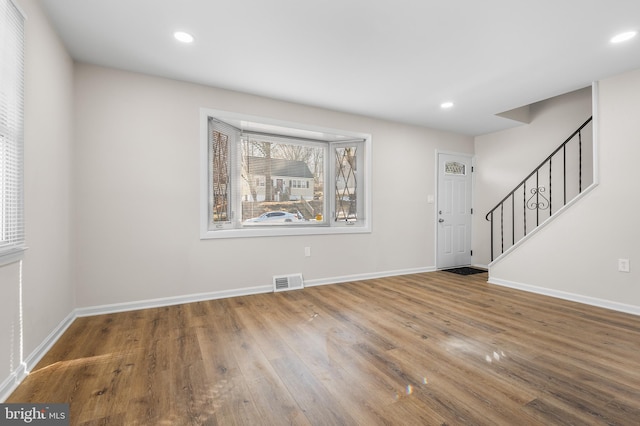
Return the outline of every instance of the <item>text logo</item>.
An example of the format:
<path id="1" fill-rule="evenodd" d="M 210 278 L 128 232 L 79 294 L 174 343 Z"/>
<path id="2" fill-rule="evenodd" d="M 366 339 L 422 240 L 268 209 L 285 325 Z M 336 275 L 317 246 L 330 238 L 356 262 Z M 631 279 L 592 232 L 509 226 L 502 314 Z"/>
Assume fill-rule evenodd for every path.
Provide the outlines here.
<path id="1" fill-rule="evenodd" d="M 18 404 L 13 403 L 9 404 L 0 404 L 0 426 L 8 425 L 27 425 L 50 426 L 69 426 L 69 404 L 33 404 L 29 403 L 23 404 Z"/>

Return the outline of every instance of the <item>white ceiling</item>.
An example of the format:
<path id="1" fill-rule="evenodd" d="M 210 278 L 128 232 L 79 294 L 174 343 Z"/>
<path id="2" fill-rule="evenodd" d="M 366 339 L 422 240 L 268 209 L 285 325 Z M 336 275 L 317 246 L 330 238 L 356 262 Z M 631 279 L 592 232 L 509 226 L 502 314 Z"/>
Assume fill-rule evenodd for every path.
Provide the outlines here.
<path id="1" fill-rule="evenodd" d="M 511 127 L 518 123 L 494 115 L 590 85 L 593 81 L 640 67 L 640 35 L 625 44 L 613 45 L 608 40 L 619 32 L 640 29 L 640 0 L 438 0 L 40 0 L 75 60 L 245 92 L 293 102 L 468 134 L 477 135 Z M 196 41 L 190 45 L 179 44 L 171 35 L 178 29 L 193 33 Z M 439 106 L 443 101 L 454 101 L 454 108 L 442 111 Z"/>

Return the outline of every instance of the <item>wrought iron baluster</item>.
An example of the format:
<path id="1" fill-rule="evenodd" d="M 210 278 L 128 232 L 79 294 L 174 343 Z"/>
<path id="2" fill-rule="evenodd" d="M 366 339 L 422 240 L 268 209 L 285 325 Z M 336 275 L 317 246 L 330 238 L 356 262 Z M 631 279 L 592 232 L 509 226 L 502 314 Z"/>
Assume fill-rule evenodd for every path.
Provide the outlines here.
<path id="1" fill-rule="evenodd" d="M 536 169 L 536 226 L 540 225 L 540 178 L 539 180 L 540 175 Z"/>
<path id="2" fill-rule="evenodd" d="M 512 214 L 512 245 L 516 244 L 515 243 L 515 202 L 514 193 L 511 194 Z"/>
<path id="3" fill-rule="evenodd" d="M 530 191 L 532 195 L 527 201 L 527 208 L 531 210 L 536 210 L 537 213 L 539 210 L 546 210 L 549 206 L 549 201 L 542 193 L 546 192 L 546 188 L 543 186 L 539 186 L 531 189 Z M 538 214 L 537 214 L 536 225 L 538 225 Z M 532 201 L 535 196 L 536 200 Z"/>
<path id="4" fill-rule="evenodd" d="M 583 192 L 582 191 L 582 142 L 581 131 L 578 132 L 579 146 L 579 193 Z"/>
<path id="5" fill-rule="evenodd" d="M 528 235 L 527 234 L 527 210 L 526 189 L 526 180 L 523 184 L 523 212 L 524 232 L 524 236 Z"/>
<path id="6" fill-rule="evenodd" d="M 553 212 L 552 207 L 552 158 L 549 158 L 549 180 L 548 184 L 549 190 L 549 216 L 552 216 Z"/>
<path id="7" fill-rule="evenodd" d="M 563 147 L 563 173 L 564 189 L 564 193 L 563 206 L 566 205 L 567 201 L 567 189 L 566 168 L 566 143 Z"/>
<path id="8" fill-rule="evenodd" d="M 501 253 L 504 253 L 504 203 L 502 203 L 501 206 L 501 249 Z"/>
<path id="9" fill-rule="evenodd" d="M 494 211 L 493 209 L 490 213 L 491 217 L 490 221 L 491 225 L 490 243 L 491 245 L 491 261 L 495 260 L 494 259 L 494 221 L 493 223 L 494 215 Z"/>

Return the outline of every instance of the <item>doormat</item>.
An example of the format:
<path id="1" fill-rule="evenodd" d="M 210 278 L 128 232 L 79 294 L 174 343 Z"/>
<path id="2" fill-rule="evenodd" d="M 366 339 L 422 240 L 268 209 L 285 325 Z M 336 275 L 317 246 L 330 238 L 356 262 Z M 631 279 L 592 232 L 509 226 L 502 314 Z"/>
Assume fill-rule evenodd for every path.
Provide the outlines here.
<path id="1" fill-rule="evenodd" d="M 458 267 L 460 268 L 445 269 L 444 272 L 449 272 L 461 275 L 470 275 L 488 272 L 485 270 L 479 269 L 471 267 Z"/>

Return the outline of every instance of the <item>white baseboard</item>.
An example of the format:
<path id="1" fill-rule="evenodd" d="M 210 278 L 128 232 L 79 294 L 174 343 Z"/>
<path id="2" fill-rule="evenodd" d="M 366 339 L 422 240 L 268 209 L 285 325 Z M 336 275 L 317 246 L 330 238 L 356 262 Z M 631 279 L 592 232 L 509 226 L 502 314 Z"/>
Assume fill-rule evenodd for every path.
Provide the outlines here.
<path id="1" fill-rule="evenodd" d="M 218 299 L 257 294 L 273 292 L 273 285 L 264 286 L 250 287 L 234 290 L 227 290 L 214 292 L 202 293 L 171 297 L 145 300 L 82 308 L 79 308 L 74 311 L 77 317 L 81 317 L 123 312 L 135 310 L 155 308 Z"/>
<path id="2" fill-rule="evenodd" d="M 640 315 L 640 307 L 638 306 L 625 304 L 613 301 L 586 296 L 577 294 L 520 283 L 504 280 L 499 278 L 489 277 L 488 283 L 516 289 L 566 300 L 582 303 L 588 305 L 604 308 L 612 310 L 636 315 Z"/>
<path id="3" fill-rule="evenodd" d="M 120 303 L 82 308 L 79 308 L 74 311 L 76 317 L 81 317 L 98 315 L 161 307 L 189 303 L 233 297 L 267 293 L 273 292 L 273 285 L 249 287 L 239 289 L 205 293 L 193 294 L 188 295 Z M 308 287 L 333 284 L 370 279 L 435 271 L 434 267 L 408 269 L 375 273 L 360 274 L 304 281 L 304 286 Z"/>
<path id="4" fill-rule="evenodd" d="M 32 353 L 28 355 L 24 361 L 20 364 L 19 368 L 10 375 L 0 386 L 0 402 L 5 401 L 30 372 L 57 341 L 73 322 L 76 317 L 73 311 L 63 319 Z"/>
<path id="5" fill-rule="evenodd" d="M 26 357 L 25 362 L 27 370 L 27 374 L 31 371 L 42 358 L 75 320 L 76 316 L 73 311 L 65 317 L 61 322 L 45 339 L 31 354 Z"/>
<path id="6" fill-rule="evenodd" d="M 416 268 L 375 273 L 359 274 L 350 275 L 328 278 L 324 279 L 306 280 L 304 283 L 305 287 L 309 287 L 342 283 L 347 282 L 357 281 L 380 278 L 395 276 L 406 275 L 428 272 L 433 272 L 437 269 L 434 267 L 425 267 L 423 268 Z"/>
<path id="7" fill-rule="evenodd" d="M 12 393 L 24 379 L 28 375 L 25 363 L 21 363 L 18 369 L 11 373 L 0 385 L 0 403 L 3 403 Z"/>

